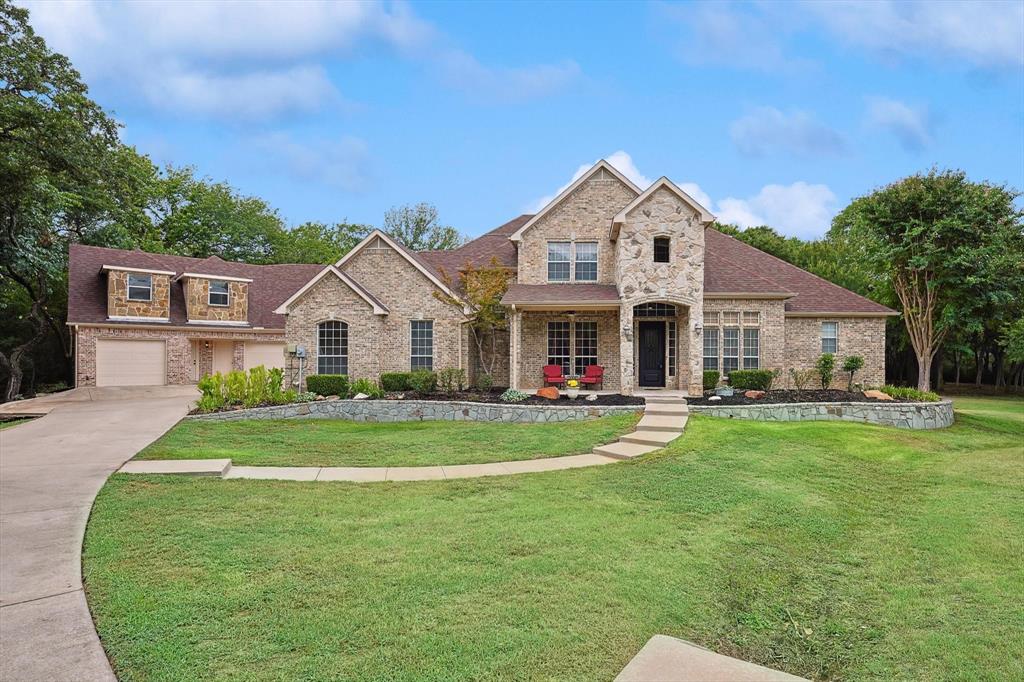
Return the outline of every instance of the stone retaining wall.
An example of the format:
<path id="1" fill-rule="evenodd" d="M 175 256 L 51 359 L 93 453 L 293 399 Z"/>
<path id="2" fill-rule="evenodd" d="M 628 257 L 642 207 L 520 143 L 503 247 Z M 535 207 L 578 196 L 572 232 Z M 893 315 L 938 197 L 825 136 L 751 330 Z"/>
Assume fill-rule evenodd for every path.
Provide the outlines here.
<path id="1" fill-rule="evenodd" d="M 849 402 L 740 405 L 728 406 L 690 405 L 691 412 L 719 417 L 768 421 L 848 421 L 877 424 L 907 429 L 936 429 L 951 426 L 954 421 L 952 401 L 945 400 L 940 402 L 922 403 L 857 403 Z"/>
<path id="2" fill-rule="evenodd" d="M 560 422 L 595 418 L 609 415 L 634 413 L 643 410 L 644 405 L 610 406 L 593 406 L 580 399 L 580 405 L 572 406 L 498 404 L 452 401 L 387 400 L 334 400 L 256 408 L 190 416 L 189 419 L 213 420 L 221 421 L 251 419 L 331 418 L 365 422 L 392 422 L 434 420 L 463 421 L 486 421 L 516 423 Z"/>

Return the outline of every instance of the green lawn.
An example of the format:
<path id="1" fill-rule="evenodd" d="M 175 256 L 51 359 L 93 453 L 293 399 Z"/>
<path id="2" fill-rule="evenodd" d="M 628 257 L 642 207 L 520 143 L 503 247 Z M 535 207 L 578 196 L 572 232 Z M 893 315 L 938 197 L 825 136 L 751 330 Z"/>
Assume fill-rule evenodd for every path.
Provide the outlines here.
<path id="1" fill-rule="evenodd" d="M 4 421 L 0 421 L 0 430 L 10 428 L 21 424 L 31 420 L 26 419 L 19 419 L 21 418 Z"/>
<path id="2" fill-rule="evenodd" d="M 328 419 L 225 421 L 185 420 L 137 455 L 137 459 L 189 459 L 230 458 L 235 465 L 273 466 L 400 466 L 451 465 L 528 459 L 586 453 L 633 430 L 639 414 L 625 414 L 584 421 L 538 424 L 443 422 L 365 423 Z"/>
<path id="3" fill-rule="evenodd" d="M 624 464 L 532 475 L 410 483 L 307 483 L 116 475 L 103 487 L 90 518 L 84 550 L 85 585 L 99 632 L 119 676 L 125 680 L 334 680 L 610 680 L 653 633 L 664 633 L 691 640 L 718 651 L 815 679 L 1007 680 L 1024 678 L 1024 445 L 1024 403 L 971 398 L 953 429 L 920 433 L 845 423 L 776 424 L 692 417 L 686 434 L 668 449 Z"/>

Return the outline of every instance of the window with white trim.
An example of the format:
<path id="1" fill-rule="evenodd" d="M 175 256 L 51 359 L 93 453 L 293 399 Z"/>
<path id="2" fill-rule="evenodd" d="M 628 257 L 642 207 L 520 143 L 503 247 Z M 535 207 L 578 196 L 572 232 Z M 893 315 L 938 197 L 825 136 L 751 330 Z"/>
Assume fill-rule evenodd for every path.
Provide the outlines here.
<path id="1" fill-rule="evenodd" d="M 547 332 L 547 365 L 557 365 L 561 367 L 563 375 L 570 372 L 570 326 L 568 321 L 549 321 Z"/>
<path id="2" fill-rule="evenodd" d="M 152 301 L 152 275 L 146 274 L 133 274 L 129 273 L 127 279 L 128 283 L 127 290 L 127 298 L 131 301 Z"/>
<path id="3" fill-rule="evenodd" d="M 740 323 L 740 313 L 737 311 L 726 311 L 722 313 L 722 321 L 723 325 L 732 326 L 738 326 Z"/>
<path id="4" fill-rule="evenodd" d="M 582 376 L 588 366 L 598 364 L 598 330 L 596 321 L 576 321 L 574 328 L 574 370 L 576 374 Z"/>
<path id="5" fill-rule="evenodd" d="M 575 261 L 574 265 L 575 275 L 575 281 L 580 282 L 596 282 L 598 277 L 598 246 L 597 242 L 575 242 L 574 247 Z"/>
<path id="6" fill-rule="evenodd" d="M 345 322 L 337 321 L 327 321 L 318 324 L 317 370 L 317 374 L 348 374 L 348 326 Z"/>
<path id="7" fill-rule="evenodd" d="M 703 314 L 703 322 L 705 327 L 710 326 L 718 326 L 719 322 L 719 312 L 711 312 L 705 311 Z"/>
<path id="8" fill-rule="evenodd" d="M 716 326 L 715 328 L 705 328 L 703 332 L 703 346 L 704 352 L 703 369 L 717 371 L 719 367 L 719 331 Z"/>
<path id="9" fill-rule="evenodd" d="M 722 372 L 727 375 L 730 372 L 739 368 L 739 328 L 733 327 L 725 327 L 723 330 Z"/>
<path id="10" fill-rule="evenodd" d="M 570 281 L 571 269 L 571 242 L 566 241 L 564 242 L 548 242 L 547 246 L 548 250 L 548 272 L 547 276 L 549 281 L 554 282 L 566 282 Z"/>
<path id="11" fill-rule="evenodd" d="M 759 328 L 755 328 L 743 327 L 743 369 L 759 369 Z"/>
<path id="12" fill-rule="evenodd" d="M 758 326 L 760 319 L 760 313 L 757 311 L 745 311 L 742 313 L 743 319 L 743 326 Z"/>
<path id="13" fill-rule="evenodd" d="M 677 329 L 675 321 L 668 321 L 668 374 L 675 377 L 677 366 Z"/>
<path id="14" fill-rule="evenodd" d="M 433 320 L 412 320 L 411 325 L 411 353 L 410 364 L 411 370 L 433 370 Z"/>
<path id="15" fill-rule="evenodd" d="M 823 354 L 828 353 L 833 354 L 837 353 L 838 347 L 838 322 L 821 322 L 821 351 Z"/>
<path id="16" fill-rule="evenodd" d="M 229 286 L 227 281 L 222 281 L 214 280 L 209 282 L 208 304 L 212 306 L 227 306 L 229 302 Z"/>

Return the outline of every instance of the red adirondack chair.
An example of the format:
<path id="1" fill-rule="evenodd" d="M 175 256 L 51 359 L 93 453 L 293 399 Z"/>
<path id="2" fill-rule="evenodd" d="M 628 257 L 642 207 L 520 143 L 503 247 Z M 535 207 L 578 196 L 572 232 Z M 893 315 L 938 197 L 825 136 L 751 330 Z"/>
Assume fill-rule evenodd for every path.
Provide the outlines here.
<path id="1" fill-rule="evenodd" d="M 584 375 L 580 379 L 580 383 L 585 386 L 589 386 L 596 387 L 600 385 L 603 386 L 603 376 L 604 370 L 603 366 L 597 365 L 590 365 L 585 368 Z"/>
<path id="2" fill-rule="evenodd" d="M 544 377 L 544 384 L 547 385 L 551 384 L 558 385 L 564 384 L 565 380 L 564 376 L 562 374 L 562 368 L 558 365 L 545 365 L 542 370 Z"/>

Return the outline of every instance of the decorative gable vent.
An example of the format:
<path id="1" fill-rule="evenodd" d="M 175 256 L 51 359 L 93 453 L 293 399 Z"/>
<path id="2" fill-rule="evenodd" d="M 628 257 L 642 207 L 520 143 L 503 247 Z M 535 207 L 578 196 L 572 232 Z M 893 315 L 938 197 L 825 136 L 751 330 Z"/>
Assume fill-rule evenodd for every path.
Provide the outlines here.
<path id="1" fill-rule="evenodd" d="M 367 246 L 367 252 L 371 255 L 382 255 L 391 253 L 392 249 L 378 236 L 371 244 Z"/>

